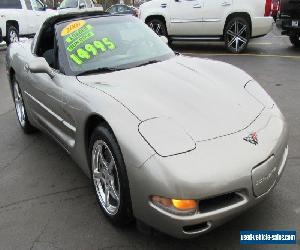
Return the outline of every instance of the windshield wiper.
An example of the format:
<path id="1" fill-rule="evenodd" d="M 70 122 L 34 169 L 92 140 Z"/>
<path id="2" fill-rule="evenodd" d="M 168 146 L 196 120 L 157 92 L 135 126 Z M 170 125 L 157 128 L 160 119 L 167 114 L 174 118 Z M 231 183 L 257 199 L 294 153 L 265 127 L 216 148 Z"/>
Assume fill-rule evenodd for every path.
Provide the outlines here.
<path id="1" fill-rule="evenodd" d="M 148 61 L 139 65 L 135 66 L 138 67 L 140 67 L 145 66 L 150 64 L 154 64 L 162 61 L 155 60 L 151 60 L 149 61 Z"/>
<path id="2" fill-rule="evenodd" d="M 88 70 L 78 74 L 77 76 L 81 76 L 86 75 L 98 73 L 105 73 L 117 71 L 123 70 L 121 68 L 117 68 L 103 67 L 104 68 L 99 68 L 91 70 Z"/>

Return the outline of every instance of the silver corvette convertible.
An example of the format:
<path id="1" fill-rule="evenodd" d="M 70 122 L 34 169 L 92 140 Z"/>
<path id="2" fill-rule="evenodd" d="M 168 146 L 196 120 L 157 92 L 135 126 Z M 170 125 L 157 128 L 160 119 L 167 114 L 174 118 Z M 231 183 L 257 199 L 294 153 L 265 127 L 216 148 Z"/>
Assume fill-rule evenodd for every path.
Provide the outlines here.
<path id="1" fill-rule="evenodd" d="M 266 197 L 278 182 L 284 170 L 288 153 L 288 131 L 285 119 L 275 103 L 256 81 L 243 71 L 228 64 L 212 60 L 187 57 L 174 53 L 156 34 L 137 19 L 130 16 L 115 16 L 90 12 L 64 15 L 52 17 L 45 22 L 33 40 L 12 44 L 7 51 L 7 71 L 19 123 L 26 134 L 38 129 L 48 134 L 61 145 L 92 180 L 100 207 L 108 218 L 115 224 L 124 225 L 134 220 L 178 238 L 192 237 L 213 229 Z"/>

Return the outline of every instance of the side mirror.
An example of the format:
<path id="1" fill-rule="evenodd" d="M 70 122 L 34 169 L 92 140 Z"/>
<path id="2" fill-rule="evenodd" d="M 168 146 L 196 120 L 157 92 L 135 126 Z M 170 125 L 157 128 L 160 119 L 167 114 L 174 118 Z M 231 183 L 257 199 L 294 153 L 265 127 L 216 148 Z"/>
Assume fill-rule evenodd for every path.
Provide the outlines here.
<path id="1" fill-rule="evenodd" d="M 80 3 L 79 5 L 79 9 L 83 9 L 87 7 L 86 6 L 84 3 Z"/>
<path id="2" fill-rule="evenodd" d="M 160 36 L 160 38 L 165 44 L 169 44 L 167 43 L 169 42 L 167 37 L 163 36 Z"/>
<path id="3" fill-rule="evenodd" d="M 30 64 L 25 65 L 25 70 L 29 71 L 32 73 L 44 73 L 49 75 L 52 80 L 55 76 L 55 74 L 45 59 L 46 58 L 40 57 L 38 57 L 29 63 Z"/>

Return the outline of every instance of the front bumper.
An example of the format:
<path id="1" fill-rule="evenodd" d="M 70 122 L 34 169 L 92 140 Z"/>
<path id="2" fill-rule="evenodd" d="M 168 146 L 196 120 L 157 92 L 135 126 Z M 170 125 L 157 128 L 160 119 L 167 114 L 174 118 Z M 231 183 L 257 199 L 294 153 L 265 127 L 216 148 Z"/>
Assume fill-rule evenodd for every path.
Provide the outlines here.
<path id="1" fill-rule="evenodd" d="M 130 178 L 130 184 L 134 216 L 138 219 L 158 230 L 178 238 L 190 238 L 212 230 L 248 208 L 254 205 L 266 197 L 277 184 L 283 172 L 286 162 L 288 151 L 287 143 L 288 137 L 288 131 L 286 123 L 276 105 L 271 111 L 265 112 L 247 129 L 235 134 L 204 142 L 198 142 L 195 151 L 170 157 L 161 157 L 154 155 L 140 168 L 129 174 L 135 178 Z M 152 194 L 164 197 L 180 199 L 194 199 L 199 200 L 199 208 L 197 212 L 191 215 L 178 215 L 172 214 L 153 204 L 149 198 Z M 246 134 L 254 131 L 258 131 L 259 145 L 254 145 L 243 140 Z M 267 161 L 271 156 L 273 161 Z M 257 173 L 253 174 L 254 169 Z"/>

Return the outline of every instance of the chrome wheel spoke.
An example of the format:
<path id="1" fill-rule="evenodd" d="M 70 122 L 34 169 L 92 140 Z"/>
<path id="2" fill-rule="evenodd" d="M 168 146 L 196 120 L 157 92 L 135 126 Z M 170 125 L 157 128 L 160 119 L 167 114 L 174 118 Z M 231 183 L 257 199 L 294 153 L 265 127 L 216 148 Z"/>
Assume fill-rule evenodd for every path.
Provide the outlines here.
<path id="1" fill-rule="evenodd" d="M 103 177 L 101 172 L 99 171 L 94 171 L 93 174 L 94 179 L 96 179 L 101 180 Z"/>
<path id="2" fill-rule="evenodd" d="M 229 30 L 228 29 L 227 34 L 233 37 L 237 36 L 236 35 L 233 31 Z"/>
<path id="3" fill-rule="evenodd" d="M 246 42 L 248 41 L 244 38 L 239 36 L 239 37 L 236 38 L 244 44 L 248 43 Z"/>
<path id="4" fill-rule="evenodd" d="M 114 186 L 112 184 L 110 187 L 110 193 L 113 199 L 116 199 L 114 200 L 119 201 L 119 196 Z"/>
<path id="5" fill-rule="evenodd" d="M 160 30 L 160 25 L 158 24 L 155 31 L 158 35 Z"/>
<path id="6" fill-rule="evenodd" d="M 105 186 L 105 206 L 108 208 L 110 204 L 109 203 L 109 195 L 110 197 L 109 187 L 107 186 Z"/>
<path id="7" fill-rule="evenodd" d="M 243 29 L 240 29 L 237 35 L 240 36 L 241 36 L 244 31 L 246 31 L 247 27 L 245 24 L 242 28 Z"/>

